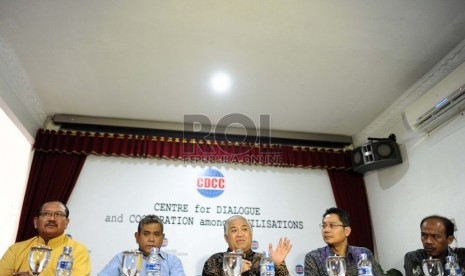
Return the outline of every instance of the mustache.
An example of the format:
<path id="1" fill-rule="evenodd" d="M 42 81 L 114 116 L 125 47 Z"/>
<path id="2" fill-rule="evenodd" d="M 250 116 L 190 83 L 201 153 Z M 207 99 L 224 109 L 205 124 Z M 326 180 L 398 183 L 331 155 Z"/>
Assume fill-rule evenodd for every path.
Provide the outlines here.
<path id="1" fill-rule="evenodd" d="M 49 223 L 48 223 L 44 226 L 56 226 L 54 227 L 59 226 L 55 223 L 51 222 Z"/>

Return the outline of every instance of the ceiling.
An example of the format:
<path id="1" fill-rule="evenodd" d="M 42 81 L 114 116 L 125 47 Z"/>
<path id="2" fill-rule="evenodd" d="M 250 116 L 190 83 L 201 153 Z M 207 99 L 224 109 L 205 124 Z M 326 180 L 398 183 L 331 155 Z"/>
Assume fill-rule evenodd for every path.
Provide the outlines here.
<path id="1" fill-rule="evenodd" d="M 0 0 L 0 44 L 3 57 L 3 93 L 7 90 L 26 105 L 35 118 L 43 122 L 44 117 L 58 113 L 179 123 L 183 123 L 184 115 L 203 114 L 215 125 L 229 114 L 240 113 L 258 123 L 260 115 L 269 115 L 272 129 L 278 130 L 353 136 L 371 122 L 465 38 L 465 0 L 387 0 L 383 1 L 361 0 L 227 1 L 204 0 L 184 1 L 58 0 Z M 233 81 L 231 91 L 221 94 L 215 93 L 209 88 L 208 80 L 215 71 L 229 72 Z M 9 107 L 21 117 L 13 104 Z"/>

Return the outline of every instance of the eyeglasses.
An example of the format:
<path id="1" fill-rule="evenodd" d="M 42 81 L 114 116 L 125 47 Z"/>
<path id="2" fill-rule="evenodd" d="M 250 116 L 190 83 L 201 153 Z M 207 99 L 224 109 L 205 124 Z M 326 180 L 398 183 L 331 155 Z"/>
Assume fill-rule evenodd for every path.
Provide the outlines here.
<path id="1" fill-rule="evenodd" d="M 46 211 L 42 211 L 41 213 L 40 211 L 40 216 L 46 219 L 49 219 L 53 217 L 57 219 L 64 219 L 66 216 L 66 214 L 62 212 L 56 212 Z"/>
<path id="2" fill-rule="evenodd" d="M 345 227 L 346 227 L 345 225 L 341 224 L 321 224 L 318 226 L 322 229 L 326 229 L 324 228 L 329 227 L 331 229 L 335 229 L 335 228 L 340 226 Z"/>

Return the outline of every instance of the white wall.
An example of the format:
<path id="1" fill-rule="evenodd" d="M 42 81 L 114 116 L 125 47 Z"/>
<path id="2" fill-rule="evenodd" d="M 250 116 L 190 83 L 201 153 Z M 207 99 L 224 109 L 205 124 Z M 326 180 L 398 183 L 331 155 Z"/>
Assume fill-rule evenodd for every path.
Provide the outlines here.
<path id="1" fill-rule="evenodd" d="M 244 215 L 247 219 L 265 220 L 273 220 L 302 221 L 302 228 L 268 227 L 254 227 L 254 240 L 258 242 L 257 252 L 265 250 L 270 241 L 275 245 L 280 237 L 287 236 L 295 246 L 286 261 L 292 275 L 298 275 L 295 270 L 297 265 L 304 265 L 304 256 L 308 251 L 324 245 L 318 225 L 325 209 L 336 204 L 326 170 L 317 170 L 221 164 L 213 167 L 222 172 L 226 183 L 223 194 L 214 198 L 203 197 L 197 190 L 196 181 L 206 166 L 187 165 L 180 161 L 160 160 L 144 160 L 128 158 L 89 156 L 85 164 L 68 204 L 70 211 L 70 224 L 67 231 L 76 239 L 86 244 L 91 252 L 93 276 L 118 252 L 136 247 L 134 233 L 137 229 L 137 223 L 132 220 L 132 215 L 156 214 L 162 216 L 193 217 L 193 225 L 179 225 L 175 219 L 173 224 L 165 224 L 165 231 L 168 244 L 164 249 L 179 256 L 184 265 L 187 276 L 200 275 L 205 261 L 213 253 L 226 251 L 227 245 L 224 240 L 222 226 L 209 227 L 200 225 L 201 219 L 216 219 L 225 220 L 233 214 L 218 213 L 217 206 L 251 207 L 260 208 L 260 215 Z M 155 203 L 174 203 L 186 205 L 186 212 L 155 210 Z M 122 218 L 120 222 L 105 222 L 107 214 Z M 211 208 L 209 213 L 196 212 L 196 205 Z"/>
<path id="2" fill-rule="evenodd" d="M 0 100 L 0 131 L 1 135 L 0 150 L 0 188 L 1 192 L 0 209 L 0 216 L 3 221 L 0 230 L 0 254 L 2 255 L 11 244 L 15 241 L 24 194 L 27 182 L 27 178 L 29 170 L 31 153 L 31 146 L 26 138 L 7 115 L 4 111 L 5 105 L 2 105 Z"/>
<path id="3" fill-rule="evenodd" d="M 22 133 L 28 140 L 32 144 L 37 131 L 43 124 L 46 118 L 46 114 L 42 107 L 42 103 L 30 82 L 29 78 L 24 69 L 14 50 L 10 48 L 1 35 L 0 37 L 0 105 Z"/>
<path id="4" fill-rule="evenodd" d="M 396 123 L 382 130 L 386 133 L 397 133 L 403 159 L 402 164 L 375 172 L 366 173 L 365 179 L 373 224 L 374 234 L 378 257 L 384 269 L 394 267 L 403 271 L 403 258 L 406 252 L 421 248 L 419 223 L 423 217 L 434 214 L 438 214 L 455 219 L 458 229 L 456 235 L 459 246 L 465 246 L 465 218 L 462 211 L 465 206 L 465 191 L 465 116 L 461 115 L 429 136 L 416 133 L 408 133 L 404 127 L 399 116 Z"/>

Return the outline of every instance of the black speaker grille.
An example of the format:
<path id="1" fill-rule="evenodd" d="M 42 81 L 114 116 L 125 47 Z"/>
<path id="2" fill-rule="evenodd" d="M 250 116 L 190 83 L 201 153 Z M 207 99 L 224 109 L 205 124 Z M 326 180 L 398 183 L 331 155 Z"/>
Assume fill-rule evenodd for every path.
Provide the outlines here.
<path id="1" fill-rule="evenodd" d="M 398 144 L 394 141 L 389 139 L 385 139 L 387 140 L 372 141 L 357 148 L 353 151 L 352 156 L 352 160 L 353 170 L 360 173 L 363 173 L 391 166 L 402 163 L 402 161 Z M 360 159 L 363 162 L 354 162 L 359 160 L 359 156 L 364 157 Z"/>

